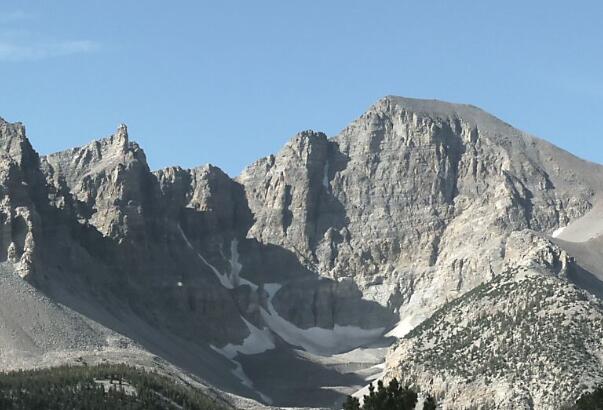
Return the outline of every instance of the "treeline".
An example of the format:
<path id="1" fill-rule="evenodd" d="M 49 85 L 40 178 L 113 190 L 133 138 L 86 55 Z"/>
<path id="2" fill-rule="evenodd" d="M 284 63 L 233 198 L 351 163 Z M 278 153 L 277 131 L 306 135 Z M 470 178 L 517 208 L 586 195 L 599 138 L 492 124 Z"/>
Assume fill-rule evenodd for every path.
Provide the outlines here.
<path id="1" fill-rule="evenodd" d="M 372 384 L 369 387 L 369 394 L 363 397 L 363 404 L 361 405 L 359 399 L 348 395 L 342 410 L 414 410 L 418 401 L 418 393 L 407 386 L 403 388 L 395 378 L 389 382 L 387 387 L 379 380 L 376 391 Z M 603 385 L 591 392 L 584 394 L 580 398 L 575 404 L 563 407 L 566 410 L 603 410 Z M 428 395 L 424 398 L 422 410 L 435 410 L 437 407 L 435 400 Z"/>
<path id="2" fill-rule="evenodd" d="M 230 408 L 190 386 L 174 382 L 169 378 L 152 371 L 125 365 L 104 364 L 96 366 L 65 366 L 47 369 L 18 371 L 0 374 L 0 410 L 59 410 L 70 409 L 109 410 L 113 409 L 128 410 L 170 410 L 174 409 L 201 410 L 218 410 Z"/>
<path id="3" fill-rule="evenodd" d="M 407 386 L 401 386 L 395 377 L 389 383 L 386 387 L 380 379 L 378 382 L 376 391 L 372 383 L 369 387 L 369 394 L 363 397 L 363 406 L 360 405 L 360 400 L 349 395 L 343 407 L 344 410 L 414 410 L 418 401 L 418 393 Z M 436 403 L 432 396 L 426 396 L 423 402 L 423 410 L 436 410 Z"/>
<path id="4" fill-rule="evenodd" d="M 570 407 L 570 410 L 603 410 L 603 386 L 600 386 L 592 392 L 585 394 L 577 401 L 575 405 Z"/>
<path id="5" fill-rule="evenodd" d="M 175 382 L 171 379 L 156 372 L 121 364 L 104 364 L 95 366 L 65 366 L 47 369 L 18 371 L 0 374 L 0 410 L 62 410 L 66 409 L 107 410 L 174 410 L 178 409 L 195 410 L 224 410 L 232 408 L 226 404 L 208 396 L 192 386 Z M 376 390 L 371 384 L 369 394 L 364 396 L 363 404 L 356 398 L 349 396 L 343 406 L 344 410 L 414 410 L 419 398 L 418 393 L 409 387 L 401 385 L 395 378 L 386 386 L 379 380 Z M 603 385 L 592 392 L 585 394 L 573 405 L 564 408 L 570 410 L 603 410 Z M 423 400 L 423 410 L 435 410 L 437 406 L 435 400 L 428 394 Z"/>

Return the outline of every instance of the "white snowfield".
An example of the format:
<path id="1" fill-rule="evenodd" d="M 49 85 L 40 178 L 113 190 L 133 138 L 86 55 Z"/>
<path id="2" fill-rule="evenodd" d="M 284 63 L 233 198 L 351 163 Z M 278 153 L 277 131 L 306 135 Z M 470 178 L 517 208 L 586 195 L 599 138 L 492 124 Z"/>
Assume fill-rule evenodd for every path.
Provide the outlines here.
<path id="1" fill-rule="evenodd" d="M 386 371 L 385 370 L 385 362 L 381 363 L 372 367 L 378 371 L 378 372 L 368 377 L 367 380 L 370 383 L 355 392 L 352 396 L 358 398 L 363 404 L 363 399 L 365 395 L 368 395 L 370 391 L 369 388 L 371 384 L 376 385 L 377 381 L 382 379 L 385 375 Z"/>
<path id="2" fill-rule="evenodd" d="M 261 315 L 267 327 L 262 330 L 241 316 L 249 331 L 249 335 L 239 344 L 230 343 L 220 348 L 213 346 L 211 348 L 228 359 L 235 367 L 231 371 L 243 384 L 258 393 L 266 403 L 272 403 L 272 399 L 257 389 L 244 370 L 238 358 L 239 355 L 257 355 L 276 348 L 274 337 L 276 335 L 289 344 L 303 349 L 310 354 L 322 357 L 329 357 L 348 352 L 354 356 L 361 354 L 363 349 L 357 351 L 353 350 L 380 339 L 386 328 L 364 329 L 354 326 L 344 326 L 336 325 L 331 329 L 315 327 L 306 329 L 299 328 L 279 315 L 272 303 L 272 299 L 281 288 L 282 284 L 273 283 L 264 285 L 264 289 L 268 294 L 267 309 L 261 307 Z M 228 289 L 234 289 L 239 286 L 244 285 L 250 286 L 253 291 L 257 291 L 258 285 L 240 277 L 240 273 L 243 267 L 239 260 L 238 241 L 233 239 L 230 246 L 230 272 L 224 274 L 211 264 L 194 248 L 179 225 L 179 231 L 186 244 L 215 275 L 223 286 Z M 380 370 L 370 372 L 370 379 L 380 376 Z"/>
<path id="3" fill-rule="evenodd" d="M 343 326 L 335 325 L 333 329 L 329 329 L 317 327 L 305 329 L 300 328 L 280 316 L 273 307 L 272 299 L 276 293 L 282 286 L 278 284 L 266 284 L 265 289 L 269 295 L 268 310 L 262 309 L 262 316 L 268 327 L 288 343 L 294 346 L 298 346 L 311 353 L 318 355 L 327 356 L 346 352 L 371 342 L 382 336 L 385 328 L 365 329 L 354 326 Z"/>
<path id="4" fill-rule="evenodd" d="M 272 399 L 256 389 L 251 380 L 245 373 L 240 363 L 235 359 L 238 354 L 252 355 L 261 353 L 275 348 L 274 341 L 272 335 L 268 329 L 261 330 L 245 319 L 242 318 L 250 332 L 249 336 L 245 339 L 241 345 L 228 344 L 222 348 L 218 348 L 211 346 L 214 350 L 228 358 L 236 367 L 231 371 L 235 376 L 240 379 L 243 384 L 258 393 L 266 403 L 272 403 Z"/>
<path id="5" fill-rule="evenodd" d="M 229 344 L 221 348 L 212 347 L 215 351 L 223 355 L 231 361 L 235 366 L 232 372 L 243 384 L 258 393 L 266 403 L 272 403 L 272 399 L 256 389 L 251 380 L 245 373 L 241 365 L 236 359 L 237 355 L 241 354 L 250 355 L 262 353 L 275 348 L 274 341 L 272 335 L 268 329 L 261 330 L 245 319 L 241 317 L 248 328 L 250 333 L 243 341 L 241 345 Z"/>
<path id="6" fill-rule="evenodd" d="M 278 284 L 267 284 L 263 287 L 269 295 L 267 310 L 262 307 L 261 311 L 262 317 L 270 330 L 271 330 L 289 344 L 300 347 L 313 354 L 326 356 L 346 352 L 371 342 L 382 336 L 385 328 L 365 329 L 354 326 L 344 326 L 336 325 L 331 329 L 316 327 L 305 329 L 299 328 L 279 315 L 272 303 L 273 297 L 282 286 Z M 274 342 L 268 329 L 261 330 L 243 318 L 251 334 L 239 345 L 229 344 L 219 350 L 227 357 L 232 360 L 240 353 L 249 355 L 262 353 L 275 348 Z M 238 244 L 236 239 L 232 239 L 230 252 L 231 256 L 230 262 L 231 270 L 230 274 L 223 274 L 211 264 L 193 247 L 180 226 L 178 226 L 179 231 L 189 248 L 195 252 L 203 263 L 211 269 L 224 287 L 228 289 L 233 289 L 241 285 L 248 285 L 254 290 L 258 289 L 258 285 L 239 277 L 242 267 L 239 261 Z"/>
<path id="7" fill-rule="evenodd" d="M 263 353 L 268 350 L 271 350 L 275 348 L 274 340 L 271 332 L 267 329 L 260 329 L 245 319 L 242 318 L 249 330 L 250 334 L 243 341 L 241 345 L 229 344 L 219 349 L 214 347 L 214 349 L 220 352 L 230 359 L 234 359 L 239 354 L 251 355 L 256 354 Z"/>
<path id="8" fill-rule="evenodd" d="M 395 337 L 399 339 L 403 337 L 428 317 L 426 315 L 418 314 L 412 314 L 405 315 L 403 319 L 397 323 L 395 327 L 386 334 L 387 337 Z"/>
<path id="9" fill-rule="evenodd" d="M 198 257 L 205 265 L 211 269 L 218 279 L 223 286 L 228 289 L 234 289 L 232 282 L 228 276 L 220 273 L 213 265 L 208 262 L 202 254 L 195 249 L 182 229 L 180 225 L 178 225 L 178 229 L 183 239 L 187 245 Z"/>
<path id="10" fill-rule="evenodd" d="M 249 329 L 249 334 L 240 345 L 228 344 L 222 348 L 218 348 L 214 346 L 210 347 L 230 360 L 236 367 L 231 371 L 244 385 L 257 392 L 265 402 L 270 403 L 273 401 L 261 392 L 254 388 L 253 383 L 245 373 L 241 364 L 236 360 L 237 354 L 243 354 L 250 355 L 262 353 L 275 348 L 274 342 L 269 330 L 265 329 L 261 330 L 241 316 L 241 318 Z M 206 266 L 210 268 L 224 287 L 228 289 L 233 289 L 240 284 L 239 276 L 242 266 L 238 260 L 239 256 L 238 251 L 238 241 L 234 238 L 231 243 L 231 257 L 230 262 L 231 270 L 230 274 L 223 274 L 214 266 L 206 260 L 202 254 L 195 249 L 182 229 L 180 225 L 178 225 L 179 232 L 187 245 L 199 258 Z M 245 284 L 249 284 L 253 289 L 257 289 L 257 286 L 248 281 L 244 280 Z"/>
<path id="11" fill-rule="evenodd" d="M 236 238 L 231 241 L 231 256 L 230 263 L 231 269 L 230 273 L 223 274 L 213 265 L 199 252 L 195 249 L 182 229 L 180 225 L 178 225 L 178 229 L 181 236 L 187 245 L 198 257 L 206 266 L 210 268 L 220 282 L 222 286 L 228 289 L 234 289 L 241 285 L 249 285 L 253 290 L 257 290 L 257 286 L 251 282 L 239 276 L 242 266 L 239 262 L 238 241 Z"/>
<path id="12" fill-rule="evenodd" d="M 566 227 L 565 226 L 557 229 L 552 233 L 552 237 L 555 238 L 559 237 L 562 234 Z"/>
<path id="13" fill-rule="evenodd" d="M 230 261 L 231 271 L 229 276 L 230 284 L 233 288 L 237 287 L 241 285 L 246 285 L 250 286 L 253 291 L 256 291 L 258 287 L 257 285 L 239 276 L 243 266 L 239 261 L 238 241 L 235 237 L 231 242 L 230 247 L 230 254 L 231 256 Z"/>
<path id="14" fill-rule="evenodd" d="M 595 203 L 592 209 L 586 214 L 584 216 L 573 221 L 569 225 L 560 228 L 553 232 L 552 237 L 568 242 L 582 243 L 594 239 L 603 235 L 603 199 L 599 198 Z"/>
<path id="15" fill-rule="evenodd" d="M 264 288 L 268 294 L 268 309 L 262 308 L 261 313 L 266 325 L 286 342 L 294 346 L 298 346 L 311 353 L 318 355 L 326 356 L 346 352 L 371 342 L 382 336 L 385 328 L 365 329 L 355 326 L 344 326 L 336 325 L 331 329 L 316 327 L 305 329 L 300 328 L 280 316 L 272 304 L 272 299 L 282 286 L 276 283 L 264 284 Z M 262 353 L 275 347 L 273 338 L 268 329 L 261 330 L 242 317 L 249 330 L 249 336 L 239 345 L 229 344 L 221 348 L 215 348 L 232 360 L 240 353 L 248 355 Z M 224 274 L 206 260 L 193 246 L 180 226 L 178 226 L 179 231 L 189 248 L 194 251 L 202 262 L 212 270 L 222 285 L 229 290 L 241 285 L 248 285 L 255 290 L 259 287 L 250 281 L 243 279 L 239 275 L 243 267 L 239 261 L 238 241 L 233 238 L 230 248 L 230 262 L 231 270 L 229 274 Z"/>

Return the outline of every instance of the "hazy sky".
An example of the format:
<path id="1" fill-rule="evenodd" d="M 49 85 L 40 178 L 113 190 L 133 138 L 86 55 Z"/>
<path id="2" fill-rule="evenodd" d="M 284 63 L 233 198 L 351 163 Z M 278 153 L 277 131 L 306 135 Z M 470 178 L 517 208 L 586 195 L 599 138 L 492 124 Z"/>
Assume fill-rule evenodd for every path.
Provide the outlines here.
<path id="1" fill-rule="evenodd" d="M 111 0 L 95 1 L 0 1 L 0 116 L 8 120 L 24 122 L 35 148 L 42 153 L 53 152 L 111 134 L 119 122 L 127 122 L 131 138 L 143 145 L 152 168 L 178 164 L 187 167 L 212 162 L 234 176 L 251 161 L 276 151 L 296 132 L 310 128 L 334 135 L 380 97 L 388 94 L 471 103 L 479 106 L 518 127 L 549 140 L 585 158 L 603 163 L 603 6 L 601 1 L 353 1 L 240 0 L 188 1 Z"/>

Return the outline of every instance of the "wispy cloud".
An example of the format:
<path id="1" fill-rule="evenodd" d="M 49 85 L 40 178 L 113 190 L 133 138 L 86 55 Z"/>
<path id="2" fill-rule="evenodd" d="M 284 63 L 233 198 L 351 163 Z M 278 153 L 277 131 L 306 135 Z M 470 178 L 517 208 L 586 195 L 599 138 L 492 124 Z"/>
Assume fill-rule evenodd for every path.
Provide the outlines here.
<path id="1" fill-rule="evenodd" d="M 0 62 L 19 62 L 36 61 L 51 58 L 90 53 L 99 49 L 99 44 L 93 41 L 81 39 L 51 39 L 31 27 L 34 20 L 38 20 L 38 17 L 21 10 L 6 11 L 0 10 Z"/>
<path id="2" fill-rule="evenodd" d="M 91 41 L 85 40 L 59 41 L 55 42 L 22 42 L 11 40 L 4 40 L 0 37 L 0 61 L 18 62 L 25 61 L 34 61 L 54 57 L 66 56 L 76 54 L 90 53 L 97 50 L 99 47 L 97 43 Z"/>

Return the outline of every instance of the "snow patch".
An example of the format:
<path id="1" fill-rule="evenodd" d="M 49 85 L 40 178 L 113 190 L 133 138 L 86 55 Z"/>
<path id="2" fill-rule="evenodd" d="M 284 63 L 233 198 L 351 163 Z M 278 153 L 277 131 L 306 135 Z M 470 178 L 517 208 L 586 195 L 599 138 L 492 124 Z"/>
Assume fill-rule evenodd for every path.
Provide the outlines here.
<path id="1" fill-rule="evenodd" d="M 559 237 L 563 232 L 566 228 L 565 226 L 557 229 L 552 233 L 552 237 L 555 238 Z"/>
<path id="2" fill-rule="evenodd" d="M 386 372 L 385 367 L 385 362 L 374 366 L 372 368 L 378 369 L 381 371 L 366 378 L 366 379 L 370 383 L 366 385 L 359 390 L 352 394 L 352 396 L 358 398 L 362 405 L 364 400 L 364 396 L 370 394 L 369 388 L 371 384 L 376 387 L 378 380 L 382 380 L 385 376 Z"/>
<path id="3" fill-rule="evenodd" d="M 422 322 L 428 318 L 424 315 L 416 314 L 405 315 L 404 319 L 400 320 L 393 329 L 388 332 L 385 336 L 388 337 L 395 337 L 399 339 L 402 338 L 418 325 Z"/>
<path id="4" fill-rule="evenodd" d="M 265 322 L 271 330 L 277 334 L 288 343 L 294 346 L 298 346 L 311 353 L 317 355 L 326 356 L 345 352 L 366 344 L 378 338 L 383 334 L 384 328 L 368 329 L 364 329 L 354 326 L 345 326 L 335 325 L 333 329 L 328 329 L 317 327 L 305 329 L 300 328 L 280 316 L 276 311 L 272 303 L 272 299 L 276 293 L 282 286 L 278 284 L 266 284 L 265 289 L 269 295 L 269 299 L 267 304 L 268 310 L 261 308 L 261 314 Z"/>
<path id="5" fill-rule="evenodd" d="M 232 362 L 236 365 L 235 369 L 231 371 L 241 382 L 241 383 L 249 388 L 255 392 L 261 397 L 264 402 L 268 404 L 272 404 L 272 399 L 256 389 L 254 387 L 253 383 L 246 374 L 245 374 L 241 365 L 239 362 L 233 360 Z"/>
<path id="6" fill-rule="evenodd" d="M 272 301 L 272 300 L 275 295 L 282 287 L 282 285 L 277 283 L 269 283 L 264 285 L 264 289 L 268 294 L 269 298 L 269 302 L 271 305 Z"/>
<path id="7" fill-rule="evenodd" d="M 213 347 L 214 349 L 220 351 L 226 358 L 233 359 L 239 354 L 252 355 L 262 353 L 268 350 L 271 350 L 275 348 L 273 337 L 268 328 L 260 329 L 242 317 L 241 317 L 248 329 L 250 333 L 243 341 L 241 345 L 229 344 L 220 349 Z"/>
<path id="8" fill-rule="evenodd" d="M 242 265 L 239 261 L 238 241 L 235 237 L 231 242 L 230 247 L 230 253 L 231 257 L 230 262 L 231 270 L 230 275 L 230 279 L 233 286 L 238 286 L 239 280 L 239 275 L 242 269 Z"/>
<path id="9" fill-rule="evenodd" d="M 243 267 L 243 265 L 239 262 L 238 241 L 235 237 L 231 242 L 230 249 L 230 262 L 231 270 L 229 279 L 231 284 L 233 288 L 242 285 L 247 285 L 251 287 L 253 291 L 256 291 L 258 287 L 257 285 L 245 279 L 240 277 L 240 273 Z"/>
<path id="10" fill-rule="evenodd" d="M 248 387 L 253 390 L 254 390 L 253 382 L 249 379 L 249 378 L 244 372 L 242 368 L 242 365 L 238 362 L 233 360 L 232 362 L 234 363 L 236 367 L 235 369 L 231 371 L 235 376 L 241 380 L 242 384 Z"/>
<path id="11" fill-rule="evenodd" d="M 178 225 L 179 232 L 187 245 L 198 257 L 204 264 L 212 270 L 220 282 L 225 288 L 229 289 L 233 289 L 232 283 L 227 276 L 222 274 L 211 264 L 204 258 L 202 254 L 195 249 L 185 234 L 180 225 Z"/>
<path id="12" fill-rule="evenodd" d="M 195 249 L 182 229 L 180 225 L 178 225 L 179 232 L 187 245 L 198 257 L 206 266 L 210 268 L 224 287 L 228 289 L 233 289 L 241 285 L 247 285 L 251 287 L 253 291 L 257 290 L 258 286 L 251 282 L 239 276 L 243 266 L 239 261 L 238 242 L 236 238 L 231 241 L 230 250 L 230 272 L 226 274 L 222 274 L 217 268 L 207 261 L 201 253 Z"/>
<path id="13" fill-rule="evenodd" d="M 266 403 L 272 403 L 272 399 L 255 389 L 253 383 L 245 373 L 240 363 L 235 359 L 238 354 L 252 355 L 261 353 L 275 348 L 274 341 L 269 329 L 260 329 L 255 326 L 244 318 L 241 317 L 248 329 L 250 333 L 243 341 L 241 345 L 229 344 L 220 349 L 210 344 L 211 348 L 231 361 L 236 367 L 231 371 L 241 382 L 241 383 L 259 394 Z"/>
<path id="14" fill-rule="evenodd" d="M 603 198 L 598 198 L 594 204 L 591 210 L 581 217 L 572 221 L 562 229 L 561 228 L 555 231 L 552 236 L 567 242 L 582 243 L 603 236 Z"/>

